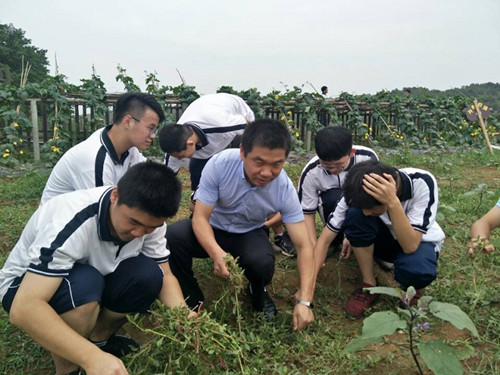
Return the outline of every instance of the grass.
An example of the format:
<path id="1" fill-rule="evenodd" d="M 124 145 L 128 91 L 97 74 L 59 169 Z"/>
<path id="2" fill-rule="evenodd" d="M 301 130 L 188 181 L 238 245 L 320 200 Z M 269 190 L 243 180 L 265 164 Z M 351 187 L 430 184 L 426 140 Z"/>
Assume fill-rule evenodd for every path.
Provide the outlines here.
<path id="1" fill-rule="evenodd" d="M 149 317 L 134 317 L 124 330 L 143 344 L 141 353 L 125 360 L 131 374 L 235 374 L 332 374 L 413 374 L 416 370 L 409 354 L 406 335 L 397 333 L 385 339 L 383 343 L 369 346 L 352 355 L 343 350 L 348 341 L 361 334 L 362 321 L 347 319 L 341 308 L 360 281 L 355 260 L 330 259 L 319 275 L 315 297 L 315 322 L 303 332 L 293 333 L 291 329 L 293 295 L 297 286 L 297 273 L 294 260 L 277 253 L 275 277 L 269 288 L 281 312 L 275 325 L 268 325 L 250 311 L 248 296 L 238 292 L 244 285 L 241 278 L 229 283 L 213 276 L 211 260 L 195 261 L 195 271 L 207 298 L 203 314 L 198 321 L 188 322 L 176 311 L 159 308 Z M 479 255 L 469 260 L 465 254 L 470 225 L 493 206 L 500 195 L 500 154 L 469 150 L 452 153 L 437 152 L 424 155 L 377 150 L 383 160 L 398 167 L 412 166 L 429 170 L 437 177 L 440 188 L 440 223 L 447 236 L 440 259 L 438 279 L 425 291 L 437 300 L 456 304 L 472 318 L 480 333 L 480 339 L 473 339 L 467 332 L 435 319 L 430 319 L 431 328 L 424 334 L 444 339 L 456 348 L 468 353 L 461 362 L 466 374 L 500 374 L 500 350 L 500 230 L 491 237 L 499 250 L 489 255 Z M 47 176 L 34 172 L 23 177 L 0 180 L 0 265 L 5 260 L 7 253 L 14 245 L 30 215 L 36 208 Z M 0 312 L 0 374 L 53 374 L 50 356 L 23 333 L 9 323 L 7 314 Z M 185 189 L 181 210 L 172 221 L 187 217 L 188 181 L 186 173 L 180 173 Z M 395 310 L 395 300 L 383 295 L 371 311 Z M 292 181 L 297 182 L 305 159 L 285 166 Z M 471 191 L 483 182 L 494 195 L 464 197 L 463 193 Z M 378 270 L 379 280 L 391 281 L 391 275 Z M 236 298 L 244 303 L 238 306 Z M 241 316 L 241 329 L 237 323 Z"/>

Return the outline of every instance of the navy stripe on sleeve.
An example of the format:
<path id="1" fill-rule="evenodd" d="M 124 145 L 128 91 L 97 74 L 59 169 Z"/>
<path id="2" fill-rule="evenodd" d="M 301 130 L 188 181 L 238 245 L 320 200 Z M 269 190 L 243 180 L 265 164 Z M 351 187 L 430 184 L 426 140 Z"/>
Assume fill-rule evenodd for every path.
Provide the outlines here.
<path id="1" fill-rule="evenodd" d="M 163 257 L 157 258 L 151 258 L 154 260 L 159 264 L 168 262 L 170 257 L 170 255 L 168 255 Z"/>
<path id="2" fill-rule="evenodd" d="M 315 168 L 319 165 L 319 158 L 317 161 L 308 165 L 300 177 L 299 183 L 299 187 L 298 191 L 299 201 L 302 202 L 302 186 L 308 172 Z"/>
<path id="3" fill-rule="evenodd" d="M 107 152 L 105 147 L 103 146 L 102 145 L 97 154 L 95 162 L 95 187 L 98 187 L 103 186 L 103 176 L 104 164 Z"/>
<path id="4" fill-rule="evenodd" d="M 56 237 L 49 247 L 42 247 L 40 250 L 40 265 L 32 264 L 27 268 L 32 272 L 45 275 L 61 276 L 68 273 L 68 270 L 51 270 L 49 266 L 53 259 L 53 253 L 64 244 L 69 237 L 83 224 L 89 219 L 98 214 L 99 207 L 99 203 L 96 202 L 83 209 L 74 216 L 57 235 Z"/>
<path id="5" fill-rule="evenodd" d="M 222 133 L 227 133 L 235 131 L 244 129 L 247 125 L 246 123 L 242 124 L 225 127 L 220 127 L 206 128 L 202 129 L 205 134 Z"/>
<path id="6" fill-rule="evenodd" d="M 430 175 L 426 174 L 419 173 L 415 173 L 410 175 L 413 180 L 417 179 L 421 179 L 425 182 L 428 187 L 429 191 L 429 201 L 424 213 L 422 220 L 422 226 L 412 226 L 417 230 L 422 231 L 420 232 L 426 233 L 430 222 L 430 218 L 432 214 L 431 209 L 435 202 L 435 197 L 434 193 L 435 189 L 434 182 Z"/>

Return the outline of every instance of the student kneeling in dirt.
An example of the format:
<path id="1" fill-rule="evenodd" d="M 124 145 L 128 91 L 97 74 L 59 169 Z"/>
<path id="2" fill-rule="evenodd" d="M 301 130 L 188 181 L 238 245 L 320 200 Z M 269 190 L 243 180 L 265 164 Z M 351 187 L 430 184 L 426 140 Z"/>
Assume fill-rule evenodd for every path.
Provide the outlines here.
<path id="1" fill-rule="evenodd" d="M 378 160 L 378 156 L 372 149 L 359 145 L 353 145 L 351 132 L 346 128 L 338 126 L 332 126 L 320 130 L 315 137 L 315 147 L 317 155 L 312 158 L 303 169 L 298 183 L 298 193 L 310 239 L 315 246 L 317 240 L 316 235 L 315 215 L 317 211 L 322 221 L 325 224 L 329 216 L 335 209 L 343 194 L 342 187 L 351 168 L 361 162 L 369 160 Z M 336 239 L 335 244 L 340 246 L 344 235 L 340 234 Z"/>
<path id="2" fill-rule="evenodd" d="M 300 275 L 300 293 L 293 313 L 294 329 L 301 329 L 313 321 L 312 302 L 315 276 L 312 244 L 308 239 L 301 207 L 294 187 L 283 168 L 291 146 L 291 137 L 285 125 L 279 121 L 264 119 L 249 124 L 243 134 L 240 149 L 224 150 L 210 159 L 204 169 L 196 195 L 196 203 L 192 220 L 184 220 L 168 226 L 167 239 L 172 254 L 170 262 L 173 272 L 177 277 L 190 307 L 195 308 L 204 298 L 192 269 L 192 258 L 213 258 L 215 275 L 225 278 L 230 277 L 225 258 L 228 253 L 235 257 L 250 282 L 249 289 L 255 311 L 263 311 L 267 320 L 273 321 L 276 311 L 275 305 L 268 293 L 266 285 L 271 282 L 274 272 L 275 255 L 268 238 L 268 229 L 264 226 L 267 216 L 279 211 L 298 252 L 298 267 Z"/>
<path id="3" fill-rule="evenodd" d="M 171 272 L 168 261 L 169 253 L 165 238 L 166 227 L 165 220 L 177 212 L 181 195 L 181 186 L 171 169 L 161 164 L 148 162 L 137 164 L 129 169 L 114 188 L 109 186 L 77 191 L 57 196 L 40 206 L 32 216 L 0 273 L 0 296 L 4 309 L 9 313 L 11 322 L 25 331 L 52 354 L 57 374 L 81 374 L 80 367 L 89 375 L 128 374 L 119 357 L 139 346 L 134 340 L 114 334 L 126 321 L 127 313 L 146 313 L 157 298 L 166 306 L 186 306 L 177 280 Z M 197 315 L 186 307 L 186 314 Z"/>
<path id="4" fill-rule="evenodd" d="M 438 206 L 438 188 L 435 178 L 428 172 L 420 169 L 410 168 L 397 169 L 376 161 L 365 161 L 353 167 L 349 173 L 343 186 L 344 195 L 322 232 L 315 247 L 316 271 L 320 270 L 329 245 L 335 238 L 338 232 L 342 229 L 346 237 L 341 254 L 346 259 L 353 252 L 358 262 L 363 282 L 362 288 L 356 290 L 343 309 L 352 317 L 360 318 L 379 296 L 365 291 L 361 289 L 377 285 L 374 273 L 374 255 L 387 262 L 394 263 L 394 279 L 405 288 L 412 286 L 417 289 L 416 300 L 422 296 L 423 288 L 430 284 L 436 277 L 438 256 L 445 236 L 443 231 L 435 220 Z"/>
<path id="5" fill-rule="evenodd" d="M 377 154 L 370 148 L 358 145 L 353 145 L 351 132 L 346 128 L 338 126 L 329 126 L 319 131 L 315 137 L 315 149 L 317 154 L 306 164 L 299 178 L 298 193 L 301 204 L 308 233 L 314 247 L 316 243 L 316 226 L 315 217 L 317 211 L 323 224 L 326 222 L 331 212 L 333 212 L 342 196 L 342 186 L 350 169 L 358 163 L 368 160 L 378 160 Z M 286 230 L 280 244 L 279 240 L 276 245 L 280 247 L 283 254 L 287 256 L 295 256 L 295 250 L 292 245 L 282 246 L 289 243 L 288 235 Z M 329 253 L 333 253 L 333 249 L 342 245 L 343 234 L 339 233 L 334 243 L 330 245 Z"/>

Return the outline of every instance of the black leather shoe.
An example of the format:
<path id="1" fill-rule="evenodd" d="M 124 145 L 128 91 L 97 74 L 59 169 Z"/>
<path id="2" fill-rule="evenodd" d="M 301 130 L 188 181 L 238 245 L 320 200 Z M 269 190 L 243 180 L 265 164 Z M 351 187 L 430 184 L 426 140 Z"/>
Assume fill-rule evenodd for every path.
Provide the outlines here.
<path id="1" fill-rule="evenodd" d="M 140 349 L 140 345 L 134 340 L 128 337 L 113 334 L 106 341 L 102 342 L 94 343 L 96 345 L 102 350 L 115 356 L 121 358 L 126 355 L 130 353 L 138 351 Z"/>
<path id="2" fill-rule="evenodd" d="M 263 312 L 265 317 L 268 322 L 273 322 L 275 318 L 277 311 L 276 307 L 268 292 L 266 288 L 260 293 L 254 293 L 254 291 L 251 284 L 249 283 L 247 288 L 248 292 L 252 299 L 252 303 L 255 310 L 259 312 Z"/>
<path id="3" fill-rule="evenodd" d="M 277 313 L 277 310 L 275 305 L 273 301 L 269 295 L 266 289 L 265 288 L 264 295 L 264 305 L 263 309 L 264 315 L 267 321 L 270 323 L 274 322 L 275 317 Z"/>

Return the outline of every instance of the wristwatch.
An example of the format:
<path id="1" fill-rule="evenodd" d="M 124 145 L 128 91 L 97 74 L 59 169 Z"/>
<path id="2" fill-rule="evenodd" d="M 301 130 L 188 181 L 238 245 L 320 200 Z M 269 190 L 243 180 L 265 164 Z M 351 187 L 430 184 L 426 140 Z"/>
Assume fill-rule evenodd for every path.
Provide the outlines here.
<path id="1" fill-rule="evenodd" d="M 302 300 L 298 299 L 300 300 L 296 300 L 296 304 L 300 304 L 308 307 L 312 309 L 314 308 L 314 304 L 311 302 Z"/>

